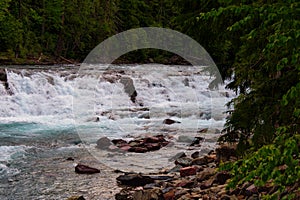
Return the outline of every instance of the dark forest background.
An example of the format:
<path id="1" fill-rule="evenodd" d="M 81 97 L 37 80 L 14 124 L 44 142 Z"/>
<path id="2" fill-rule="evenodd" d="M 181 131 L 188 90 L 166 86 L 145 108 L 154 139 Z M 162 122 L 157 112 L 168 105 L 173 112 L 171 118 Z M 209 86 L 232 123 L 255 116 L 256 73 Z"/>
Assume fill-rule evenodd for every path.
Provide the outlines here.
<path id="1" fill-rule="evenodd" d="M 225 126 L 224 134 L 219 140 L 237 143 L 237 149 L 241 159 L 236 162 L 222 166 L 233 175 L 229 186 L 235 187 L 246 182 L 252 182 L 261 187 L 271 184 L 277 186 L 272 194 L 265 194 L 265 199 L 281 199 L 299 194 L 300 162 L 300 55 L 300 4 L 298 0 L 275 1 L 263 0 L 221 0 L 215 1 L 193 0 L 125 0 L 42 0 L 38 1 L 28 0 L 0 0 L 0 62 L 5 63 L 33 63 L 49 61 L 58 59 L 82 61 L 93 48 L 105 39 L 117 33 L 133 28 L 153 26 L 173 29 L 188 35 L 200 43 L 214 59 L 224 79 L 231 79 L 227 87 L 235 91 L 240 95 L 229 103 L 235 110 L 228 111 L 230 115 Z M 130 53 L 122 57 L 124 62 L 148 62 L 150 57 L 153 62 L 163 62 L 173 55 L 155 50 L 147 49 Z"/>

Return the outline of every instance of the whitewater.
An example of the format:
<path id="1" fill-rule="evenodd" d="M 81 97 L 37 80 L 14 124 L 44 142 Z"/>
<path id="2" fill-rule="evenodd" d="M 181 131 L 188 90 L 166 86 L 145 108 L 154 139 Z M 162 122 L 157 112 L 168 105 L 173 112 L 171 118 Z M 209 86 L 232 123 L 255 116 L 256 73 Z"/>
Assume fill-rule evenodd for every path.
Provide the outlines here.
<path id="1" fill-rule="evenodd" d="M 0 199 L 42 199 L 46 197 L 50 199 L 66 198 L 76 188 L 81 187 L 86 190 L 82 183 L 86 180 L 80 176 L 80 181 L 72 179 L 74 163 L 64 161 L 68 157 L 72 157 L 81 161 L 99 162 L 112 169 L 120 169 L 126 171 L 151 171 L 172 166 L 171 157 L 179 152 L 188 152 L 193 150 L 187 143 L 180 141 L 183 137 L 188 140 L 200 135 L 206 138 L 200 149 L 202 154 L 207 153 L 214 147 L 226 120 L 226 108 L 225 104 L 233 98 L 235 94 L 225 89 L 224 84 L 211 90 L 208 85 L 215 79 L 201 66 L 191 66 L 146 64 L 144 65 L 104 65 L 92 66 L 81 72 L 79 66 L 15 66 L 5 67 L 9 85 L 9 91 L 0 83 L 0 93 L 0 195 Z M 97 140 L 104 136 L 110 139 L 119 138 L 129 140 L 140 136 L 157 135 L 163 134 L 168 136 L 173 144 L 156 152 L 150 152 L 143 154 L 126 154 L 102 151 L 95 148 Z M 126 92 L 125 86 L 121 82 L 122 76 L 132 80 L 136 93 L 134 102 Z M 61 172 L 62 180 L 54 179 L 49 171 L 54 171 L 57 165 L 67 169 L 68 173 Z M 166 118 L 181 122 L 170 125 L 162 123 Z M 25 197 L 22 191 L 27 191 L 29 196 Z M 56 180 L 58 186 L 52 185 Z M 39 165 L 39 171 L 33 174 L 36 170 Z M 77 182 L 82 184 L 75 187 Z M 67 179 L 69 184 L 63 182 Z M 206 129 L 205 133 L 200 132 Z"/>

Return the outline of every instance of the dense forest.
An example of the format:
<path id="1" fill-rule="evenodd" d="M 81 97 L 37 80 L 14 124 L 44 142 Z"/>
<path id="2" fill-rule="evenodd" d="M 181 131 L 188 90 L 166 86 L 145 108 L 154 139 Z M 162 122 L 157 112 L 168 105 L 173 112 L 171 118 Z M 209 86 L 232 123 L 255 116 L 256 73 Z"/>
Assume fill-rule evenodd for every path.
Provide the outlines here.
<path id="1" fill-rule="evenodd" d="M 115 0 L 55 0 L 51 1 L 47 0 L 36 1 L 28 0 L 1 0 L 0 5 L 0 61 L 5 62 L 21 62 L 25 59 L 42 59 L 63 57 L 67 59 L 82 60 L 95 46 L 108 37 L 120 32 L 133 28 L 151 26 L 169 28 L 185 33 L 200 43 L 214 59 L 224 79 L 232 78 L 227 87 L 239 93 L 238 97 L 233 100 L 229 104 L 234 106 L 226 123 L 222 141 L 237 142 L 240 160 L 223 166 L 224 169 L 230 170 L 233 176 L 229 186 L 234 187 L 247 181 L 253 182 L 260 187 L 269 184 L 277 185 L 277 189 L 273 194 L 264 196 L 268 199 L 279 199 L 299 193 L 300 171 L 300 60 L 300 2 L 296 0 L 283 1 L 277 0 L 272 1 L 262 0 L 251 1 L 245 0 L 221 0 L 215 1 L 193 0 L 129 0 L 125 1 Z M 132 62 L 144 62 L 151 56 L 156 62 L 169 54 L 151 50 L 143 50 L 127 55 L 126 59 Z"/>

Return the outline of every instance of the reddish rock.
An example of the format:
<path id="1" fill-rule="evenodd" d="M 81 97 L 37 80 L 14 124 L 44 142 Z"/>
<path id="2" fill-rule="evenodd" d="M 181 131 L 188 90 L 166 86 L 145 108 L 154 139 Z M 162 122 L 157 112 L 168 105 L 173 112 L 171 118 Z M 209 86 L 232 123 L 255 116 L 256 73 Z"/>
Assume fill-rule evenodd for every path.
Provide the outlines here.
<path id="1" fill-rule="evenodd" d="M 127 145 L 128 146 L 124 146 L 120 147 L 121 150 L 126 151 L 127 151 L 131 148 L 133 148 L 131 146 Z"/>
<path id="2" fill-rule="evenodd" d="M 171 190 L 169 191 L 164 194 L 163 195 L 164 199 L 167 200 L 175 200 L 175 191 L 173 190 Z"/>
<path id="3" fill-rule="evenodd" d="M 187 176 L 196 175 L 197 169 L 196 167 L 183 167 L 185 168 L 181 168 L 180 171 L 180 176 L 183 177 Z"/>
<path id="4" fill-rule="evenodd" d="M 156 143 L 160 142 L 160 139 L 156 137 L 146 137 L 143 142 L 146 143 Z"/>
<path id="5" fill-rule="evenodd" d="M 160 144 L 156 143 L 147 143 L 149 144 L 145 144 L 146 148 L 148 151 L 152 151 L 159 150 L 161 148 Z"/>
<path id="6" fill-rule="evenodd" d="M 143 147 L 132 147 L 128 149 L 129 152 L 142 153 L 144 153 L 148 151 L 147 148 Z"/>
<path id="7" fill-rule="evenodd" d="M 81 174 L 89 174 L 100 173 L 100 170 L 98 169 L 87 166 L 85 165 L 79 164 L 75 166 L 75 172 Z"/>
<path id="8" fill-rule="evenodd" d="M 126 141 L 122 139 L 113 139 L 111 142 L 118 147 L 128 146 L 126 145 L 128 145 Z"/>

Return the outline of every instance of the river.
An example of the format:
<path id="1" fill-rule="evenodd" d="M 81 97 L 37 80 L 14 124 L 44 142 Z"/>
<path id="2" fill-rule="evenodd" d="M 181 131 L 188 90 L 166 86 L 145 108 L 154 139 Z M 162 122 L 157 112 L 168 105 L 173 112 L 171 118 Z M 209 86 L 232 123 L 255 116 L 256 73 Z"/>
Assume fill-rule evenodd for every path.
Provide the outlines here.
<path id="1" fill-rule="evenodd" d="M 0 199 L 63 199 L 73 195 L 82 194 L 91 199 L 113 199 L 113 195 L 118 189 L 115 182 L 116 174 L 111 173 L 115 169 L 127 171 L 150 172 L 160 169 L 173 166 L 172 156 L 181 152 L 190 152 L 194 150 L 186 141 L 200 135 L 205 139 L 199 150 L 203 155 L 215 147 L 216 141 L 225 122 L 226 114 L 225 104 L 235 96 L 232 92 L 225 89 L 224 85 L 220 85 L 218 89 L 209 89 L 208 85 L 214 79 L 200 66 L 191 66 L 147 64 L 143 65 L 114 65 L 110 66 L 102 65 L 81 72 L 79 66 L 15 66 L 5 67 L 9 85 L 9 92 L 1 83 L 0 88 L 0 179 Z M 169 138 L 173 145 L 163 148 L 158 151 L 142 154 L 130 153 L 125 154 L 99 150 L 95 148 L 97 140 L 102 137 L 106 137 L 110 139 L 121 138 L 128 140 L 141 136 L 157 135 L 162 134 Z M 101 168 L 101 174 L 92 176 L 78 175 L 74 173 L 74 165 L 80 162 Z M 162 123 L 166 119 L 170 119 L 180 122 L 169 125 Z M 75 161 L 66 160 L 71 156 Z"/>

